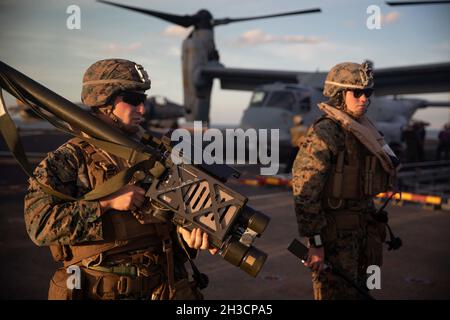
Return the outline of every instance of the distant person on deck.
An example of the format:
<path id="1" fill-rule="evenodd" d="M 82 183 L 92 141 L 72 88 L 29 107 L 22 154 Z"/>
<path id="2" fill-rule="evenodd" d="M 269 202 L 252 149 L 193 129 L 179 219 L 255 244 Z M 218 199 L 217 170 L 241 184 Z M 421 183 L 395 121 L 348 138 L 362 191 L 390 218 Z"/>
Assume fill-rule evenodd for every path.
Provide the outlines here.
<path id="1" fill-rule="evenodd" d="M 443 129 L 439 132 L 438 137 L 439 142 L 438 145 L 436 152 L 436 160 L 450 160 L 450 123 L 448 123 L 444 125 Z M 443 159 L 442 156 L 442 152 L 444 155 Z"/>

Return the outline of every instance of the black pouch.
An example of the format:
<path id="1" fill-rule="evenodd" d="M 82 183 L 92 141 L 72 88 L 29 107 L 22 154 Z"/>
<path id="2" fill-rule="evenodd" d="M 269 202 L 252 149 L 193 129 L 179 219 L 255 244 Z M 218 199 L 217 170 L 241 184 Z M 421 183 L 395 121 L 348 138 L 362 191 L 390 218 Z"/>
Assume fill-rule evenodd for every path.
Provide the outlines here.
<path id="1" fill-rule="evenodd" d="M 178 281 L 174 284 L 175 289 L 175 293 L 174 300 L 203 300 L 204 298 L 203 294 L 200 291 L 197 286 L 195 281 L 190 281 L 186 278 L 185 278 Z"/>
<path id="2" fill-rule="evenodd" d="M 383 262 L 383 245 L 386 240 L 386 227 L 385 223 L 379 222 L 373 219 L 369 219 L 367 223 L 366 231 L 367 231 L 366 256 L 366 261 L 368 266 L 373 265 L 381 266 Z"/>

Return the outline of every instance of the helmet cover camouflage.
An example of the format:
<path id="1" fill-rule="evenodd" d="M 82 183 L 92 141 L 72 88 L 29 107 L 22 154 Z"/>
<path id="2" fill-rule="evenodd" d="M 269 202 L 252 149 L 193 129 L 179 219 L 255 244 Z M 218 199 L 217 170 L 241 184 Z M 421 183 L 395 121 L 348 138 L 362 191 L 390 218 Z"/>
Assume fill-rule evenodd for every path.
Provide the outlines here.
<path id="1" fill-rule="evenodd" d="M 86 71 L 83 78 L 83 84 L 81 96 L 83 104 L 90 107 L 100 107 L 108 104 L 108 100 L 116 94 L 123 91 L 144 91 L 150 89 L 151 83 L 147 73 L 142 66 L 131 61 L 122 59 L 107 59 L 94 62 Z"/>
<path id="2" fill-rule="evenodd" d="M 345 62 L 336 65 L 330 70 L 326 78 L 323 93 L 326 97 L 333 97 L 340 91 L 344 89 L 358 89 L 373 88 L 374 84 L 373 73 L 370 62 L 365 62 L 361 64 L 349 62 Z"/>

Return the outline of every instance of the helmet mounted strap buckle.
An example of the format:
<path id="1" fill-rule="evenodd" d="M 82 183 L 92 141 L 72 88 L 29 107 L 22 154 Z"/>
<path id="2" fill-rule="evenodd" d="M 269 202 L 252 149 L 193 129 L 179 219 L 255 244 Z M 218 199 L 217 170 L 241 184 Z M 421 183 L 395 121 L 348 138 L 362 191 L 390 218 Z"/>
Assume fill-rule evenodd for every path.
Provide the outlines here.
<path id="1" fill-rule="evenodd" d="M 136 64 L 134 66 L 140 78 L 141 82 L 143 82 L 144 83 L 148 81 L 148 75 L 146 71 L 144 69 L 142 65 Z"/>

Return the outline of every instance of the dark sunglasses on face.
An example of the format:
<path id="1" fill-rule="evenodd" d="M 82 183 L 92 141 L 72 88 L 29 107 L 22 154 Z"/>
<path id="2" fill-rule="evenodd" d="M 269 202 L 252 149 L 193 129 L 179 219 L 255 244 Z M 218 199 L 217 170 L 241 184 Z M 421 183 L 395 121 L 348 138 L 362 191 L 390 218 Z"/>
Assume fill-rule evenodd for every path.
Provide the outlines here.
<path id="1" fill-rule="evenodd" d="M 373 90 L 372 88 L 369 88 L 365 89 L 354 89 L 350 91 L 352 91 L 355 98 L 359 98 L 364 94 L 366 98 L 368 98 L 373 94 Z"/>
<path id="2" fill-rule="evenodd" d="M 141 103 L 145 103 L 147 95 L 135 92 L 124 92 L 119 95 L 122 97 L 123 102 L 127 103 L 131 105 L 136 106 L 140 105 Z"/>

